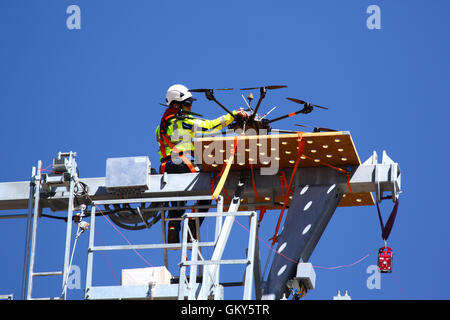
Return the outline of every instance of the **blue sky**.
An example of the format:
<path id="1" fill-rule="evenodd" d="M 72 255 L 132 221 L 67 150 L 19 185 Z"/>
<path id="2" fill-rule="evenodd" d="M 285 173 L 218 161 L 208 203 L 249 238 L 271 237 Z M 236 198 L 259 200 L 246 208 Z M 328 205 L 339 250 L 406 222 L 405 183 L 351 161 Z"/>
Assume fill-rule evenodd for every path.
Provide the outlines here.
<path id="1" fill-rule="evenodd" d="M 383 245 L 375 207 L 338 208 L 311 257 L 312 265 L 328 267 L 351 264 L 367 254 L 371 255 L 354 267 L 331 270 L 317 268 L 316 288 L 305 299 L 331 299 L 338 290 L 348 290 L 353 299 L 449 299 L 449 210 L 445 204 L 447 196 L 447 127 L 450 80 L 449 2 L 444 0 L 424 1 L 331 1 L 169 1 L 48 1 L 0 0 L 0 114 L 4 120 L 0 129 L 0 182 L 26 181 L 39 159 L 47 167 L 59 151 L 76 151 L 81 178 L 105 176 L 106 158 L 113 157 L 147 155 L 155 165 L 159 162 L 154 132 L 163 110 L 160 105 L 170 84 L 182 83 L 191 88 L 244 87 L 277 84 L 289 85 L 286 89 L 270 92 L 260 110 L 267 110 L 277 104 L 273 116 L 292 112 L 295 106 L 283 98 L 292 95 L 330 108 L 278 122 L 276 128 L 295 130 L 295 122 L 350 131 L 362 162 L 375 150 L 380 156 L 384 149 L 402 170 L 402 191 L 398 216 L 388 243 L 394 250 L 394 273 L 381 276 L 381 289 L 367 289 L 367 267 L 376 264 L 376 250 Z M 13 293 L 15 298 L 20 298 L 26 219 L 0 220 L 0 294 Z M 62 269 L 65 225 L 59 221 L 40 219 L 36 270 L 49 271 Z M 121 268 L 148 267 L 144 261 L 131 252 L 95 256 L 96 284 L 118 284 Z M 60 278 L 40 280 L 35 287 L 34 296 L 59 295 Z M 104 221 L 99 223 L 99 239 L 104 244 L 125 244 L 123 238 Z M 211 118 L 221 115 L 223 111 L 199 95 L 193 110 Z M 73 3 L 81 8 L 81 30 L 68 30 L 66 9 Z M 157 240 L 161 228 L 158 224 L 152 231 L 123 233 L 133 243 Z M 369 30 L 366 25 L 368 6 L 374 4 L 381 8 L 381 30 Z M 241 91 L 215 94 L 231 109 L 243 106 Z M 272 236 L 278 212 L 269 212 L 264 219 L 260 236 L 264 241 Z M 85 269 L 87 235 L 83 235 L 78 242 L 74 263 Z M 148 251 L 140 253 L 153 265 L 162 265 L 159 255 Z M 243 274 L 224 271 L 224 280 L 239 281 Z M 381 206 L 386 220 L 393 203 L 386 201 Z M 245 230 L 235 224 L 236 240 L 245 237 Z M 263 266 L 270 249 L 260 243 Z M 69 290 L 69 298 L 80 299 L 82 291 Z M 211 236 L 212 219 L 201 231 Z M 233 290 L 226 298 L 240 298 L 241 292 Z"/>

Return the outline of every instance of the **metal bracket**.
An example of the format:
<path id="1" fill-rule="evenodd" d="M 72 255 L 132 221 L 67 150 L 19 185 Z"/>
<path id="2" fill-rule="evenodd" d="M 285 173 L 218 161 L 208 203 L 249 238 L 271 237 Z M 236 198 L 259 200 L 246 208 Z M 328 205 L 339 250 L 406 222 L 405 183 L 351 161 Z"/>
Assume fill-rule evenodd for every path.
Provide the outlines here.
<path id="1" fill-rule="evenodd" d="M 401 176 L 400 169 L 398 163 L 394 162 L 387 154 L 385 150 L 383 150 L 382 158 L 382 162 L 378 164 L 378 156 L 375 150 L 371 156 L 361 166 L 374 166 L 373 177 L 373 181 L 375 185 L 376 200 L 377 204 L 387 197 L 383 197 L 383 193 L 387 191 L 391 191 L 392 195 L 391 196 L 392 201 L 396 202 L 401 192 Z M 380 182 L 384 180 L 384 183 Z"/>

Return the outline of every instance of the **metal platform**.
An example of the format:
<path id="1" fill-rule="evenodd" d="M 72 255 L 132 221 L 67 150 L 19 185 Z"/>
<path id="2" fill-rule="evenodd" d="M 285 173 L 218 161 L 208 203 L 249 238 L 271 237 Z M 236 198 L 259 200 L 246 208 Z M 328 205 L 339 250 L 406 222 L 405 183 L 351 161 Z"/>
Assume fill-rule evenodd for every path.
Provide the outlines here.
<path id="1" fill-rule="evenodd" d="M 361 164 L 349 132 L 332 133 L 303 133 L 301 137 L 304 159 L 300 159 L 300 165 L 292 179 L 292 189 L 286 205 L 286 184 L 279 181 L 290 180 L 293 170 L 292 163 L 299 144 L 299 134 L 280 135 L 275 137 L 245 137 L 246 143 L 256 143 L 259 155 L 265 138 L 270 150 L 277 139 L 279 147 L 272 156 L 275 162 L 277 151 L 280 159 L 278 171 L 271 175 L 266 175 L 264 162 L 251 164 L 249 155 L 241 165 L 237 154 L 214 212 L 206 214 L 217 217 L 215 241 L 188 244 L 186 238 L 188 230 L 184 228 L 182 244 L 157 244 L 122 246 L 95 246 L 91 237 L 89 245 L 86 288 L 86 299 L 121 298 L 165 299 L 170 297 L 181 299 L 194 299 L 221 298 L 223 290 L 218 278 L 218 263 L 232 263 L 220 259 L 235 215 L 250 215 L 253 221 L 248 243 L 249 253 L 246 259 L 234 262 L 244 264 L 246 276 L 243 298 L 250 299 L 254 290 L 256 299 L 280 299 L 286 292 L 286 285 L 295 275 L 297 262 L 307 262 L 336 208 L 340 206 L 353 206 L 370 205 L 388 197 L 397 202 L 401 189 L 401 176 L 399 166 L 384 153 L 380 164 L 376 152 Z M 138 203 L 151 204 L 116 218 L 111 210 L 111 220 L 119 226 L 135 230 L 148 227 L 161 219 L 165 224 L 164 213 L 171 208 L 164 203 L 172 201 L 210 199 L 220 166 L 202 162 L 204 171 L 197 173 L 173 174 L 156 174 L 150 171 L 138 188 L 125 197 L 108 189 L 105 177 L 81 178 L 76 173 L 76 162 L 70 152 L 69 171 L 51 177 L 41 175 L 42 161 L 34 169 L 30 181 L 0 183 L 0 210 L 28 210 L 28 213 L 0 215 L 0 219 L 24 217 L 28 219 L 23 286 L 23 299 L 31 299 L 32 277 L 42 274 L 33 271 L 36 226 L 43 208 L 49 208 L 57 214 L 63 212 L 62 218 L 73 221 L 73 212 L 85 206 L 86 212 L 90 212 L 91 233 L 95 232 L 96 207 L 102 205 L 116 208 L 123 204 Z M 199 253 L 205 245 L 216 248 L 210 261 L 199 259 L 196 253 L 194 260 L 188 261 L 182 256 L 180 262 L 180 281 L 178 286 L 159 286 L 149 293 L 148 288 L 112 288 L 106 294 L 107 288 L 92 286 L 92 266 L 94 253 L 102 250 L 160 249 L 165 250 L 178 249 L 183 254 L 188 249 Z M 280 210 L 284 205 L 288 210 L 284 224 L 284 230 L 278 236 L 277 248 L 268 278 L 262 279 L 259 267 L 259 251 L 256 239 L 258 232 L 255 211 L 263 207 L 267 210 Z M 41 275 L 63 275 L 66 279 L 72 233 L 72 223 L 68 223 L 66 230 L 66 250 L 62 271 L 46 272 Z M 214 140 L 204 138 L 201 145 L 205 146 L 221 142 L 236 141 L 236 136 Z M 196 283 L 197 271 L 195 266 L 204 267 L 202 284 Z M 191 213 L 183 215 L 183 220 L 201 215 L 206 213 Z M 201 147 L 201 152 L 210 152 L 212 147 Z M 250 152 L 247 144 L 243 145 L 244 155 Z M 192 273 L 188 277 L 185 272 L 188 265 Z M 63 279 L 63 293 L 61 298 L 65 299 Z M 284 256 L 291 258 L 287 263 Z M 177 289 L 177 296 L 172 295 Z M 254 287 L 249 284 L 254 281 Z"/>

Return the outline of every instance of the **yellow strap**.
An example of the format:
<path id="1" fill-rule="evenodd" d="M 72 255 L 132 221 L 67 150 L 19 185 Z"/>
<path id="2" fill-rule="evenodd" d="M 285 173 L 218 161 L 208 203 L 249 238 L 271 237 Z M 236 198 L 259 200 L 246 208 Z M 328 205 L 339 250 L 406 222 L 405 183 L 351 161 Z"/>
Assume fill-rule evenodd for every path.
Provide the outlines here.
<path id="1" fill-rule="evenodd" d="M 235 151 L 237 149 L 237 145 L 238 141 L 236 135 L 234 142 L 234 148 L 232 149 L 230 157 L 228 159 L 225 169 L 224 169 L 219 181 L 213 194 L 212 197 L 215 200 L 217 200 L 219 195 L 220 194 L 222 190 L 230 170 L 232 163 L 234 159 Z"/>
<path id="2" fill-rule="evenodd" d="M 229 157 L 227 164 L 223 173 L 213 194 L 212 197 L 215 200 L 217 200 L 218 196 L 221 192 L 223 188 L 225 182 L 229 172 L 234 156 L 235 155 L 233 155 Z"/>

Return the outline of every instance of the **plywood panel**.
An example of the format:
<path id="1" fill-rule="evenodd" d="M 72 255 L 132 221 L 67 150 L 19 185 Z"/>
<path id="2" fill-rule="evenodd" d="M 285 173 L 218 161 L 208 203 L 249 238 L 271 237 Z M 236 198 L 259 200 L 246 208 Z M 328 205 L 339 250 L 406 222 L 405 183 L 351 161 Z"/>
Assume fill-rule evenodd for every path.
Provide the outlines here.
<path id="1" fill-rule="evenodd" d="M 238 136 L 236 152 L 231 169 L 236 170 L 249 169 L 252 163 L 253 168 L 268 167 L 278 164 L 280 169 L 293 167 L 298 156 L 298 134 L 285 134 L 281 135 Z M 341 132 L 324 132 L 322 133 L 302 133 L 302 140 L 304 144 L 303 156 L 300 161 L 299 167 L 316 167 L 321 166 L 325 163 L 335 166 L 356 165 L 361 164 L 355 148 L 350 134 Z M 231 153 L 234 146 L 235 137 L 227 137 L 205 138 L 198 139 L 195 143 L 195 152 L 196 158 L 201 160 L 202 171 L 220 171 L 222 166 Z"/>
<path id="2" fill-rule="evenodd" d="M 250 163 L 256 169 L 260 168 L 277 167 L 281 169 L 294 167 L 296 160 L 300 157 L 299 167 L 318 167 L 323 166 L 344 167 L 350 165 L 360 165 L 361 163 L 351 136 L 348 132 L 321 132 L 317 133 L 300 133 L 303 153 L 299 156 L 299 137 L 297 133 L 290 134 L 270 135 L 232 136 L 208 138 L 199 138 L 194 142 L 196 159 L 201 160 L 202 171 L 211 172 L 220 171 L 234 149 L 235 153 L 231 170 L 250 170 Z M 374 205 L 373 196 L 369 193 L 346 195 L 338 206 L 351 206 Z M 260 198 L 255 201 L 272 203 L 275 200 Z M 275 199 L 276 202 L 283 202 L 283 199 Z M 233 146 L 237 140 L 237 147 Z M 282 206 L 274 206 L 278 209 Z"/>

